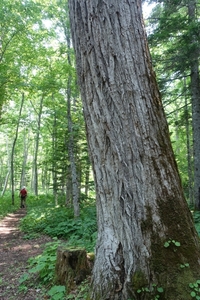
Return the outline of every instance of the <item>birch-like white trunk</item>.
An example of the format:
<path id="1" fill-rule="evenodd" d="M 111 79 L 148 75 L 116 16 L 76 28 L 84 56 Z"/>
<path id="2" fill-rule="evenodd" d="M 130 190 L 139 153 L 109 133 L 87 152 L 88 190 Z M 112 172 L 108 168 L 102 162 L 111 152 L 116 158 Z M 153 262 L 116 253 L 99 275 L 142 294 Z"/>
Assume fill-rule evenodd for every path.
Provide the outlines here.
<path id="1" fill-rule="evenodd" d="M 151 288 L 154 283 L 164 288 L 162 299 L 171 300 L 188 300 L 190 296 L 188 287 L 189 281 L 195 281 L 199 275 L 199 257 L 200 251 L 199 240 L 195 231 L 192 218 L 183 195 L 181 184 L 170 141 L 168 129 L 154 73 L 152 68 L 143 25 L 140 1 L 114 0 L 101 1 L 97 0 L 69 0 L 70 17 L 73 40 L 77 62 L 77 70 L 83 103 L 87 132 L 88 142 L 95 180 L 97 199 L 98 237 L 93 275 L 91 300 L 116 299 L 151 299 L 157 295 L 144 292 L 142 295 L 137 293 L 137 289 L 147 287 Z M 180 273 L 180 264 L 190 263 L 190 268 Z M 173 240 L 181 243 L 181 247 L 176 247 L 173 242 L 169 243 L 169 247 L 164 247 L 165 242 Z"/>

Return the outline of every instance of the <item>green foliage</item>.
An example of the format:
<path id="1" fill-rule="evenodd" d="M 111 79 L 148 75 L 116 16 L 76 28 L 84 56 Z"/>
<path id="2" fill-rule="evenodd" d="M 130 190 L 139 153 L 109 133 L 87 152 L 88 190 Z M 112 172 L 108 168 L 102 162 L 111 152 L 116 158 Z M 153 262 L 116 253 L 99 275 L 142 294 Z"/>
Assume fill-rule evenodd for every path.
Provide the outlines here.
<path id="1" fill-rule="evenodd" d="M 55 239 L 56 241 L 47 243 L 45 249 L 42 254 L 35 257 L 29 259 L 29 266 L 28 273 L 23 274 L 19 281 L 20 285 L 19 290 L 22 291 L 26 291 L 28 287 L 34 279 L 33 275 L 35 275 L 37 279 L 38 285 L 44 285 L 48 287 L 51 286 L 50 290 L 47 291 L 47 293 L 51 298 L 52 300 L 63 299 L 86 299 L 89 289 L 89 284 L 88 280 L 86 280 L 80 284 L 77 288 L 76 294 L 70 294 L 66 295 L 66 287 L 62 286 L 53 285 L 55 277 L 55 268 L 57 248 L 62 245 L 67 244 Z M 36 283 L 33 284 L 36 285 Z"/>
<path id="2" fill-rule="evenodd" d="M 167 248 L 171 245 L 173 245 L 177 247 L 180 247 L 181 243 L 180 245 L 180 242 L 173 240 L 169 240 L 165 242 L 164 247 Z"/>
<path id="3" fill-rule="evenodd" d="M 51 300 L 60 300 L 64 298 L 66 291 L 65 287 L 63 286 L 58 285 L 60 286 L 55 285 L 57 286 L 53 286 L 48 292 L 48 294 L 51 298 Z"/>
<path id="4" fill-rule="evenodd" d="M 137 293 L 143 295 L 149 294 L 151 298 L 151 300 L 156 300 L 160 298 L 160 293 L 161 295 L 164 291 L 165 290 L 161 287 L 159 287 L 155 284 L 151 284 L 153 285 L 149 288 L 150 287 L 143 287 L 137 290 Z"/>
<path id="5" fill-rule="evenodd" d="M 15 204 L 13 206 L 12 203 L 11 195 L 12 194 L 8 193 L 3 196 L 5 197 L 0 197 L 0 219 L 1 219 L 7 215 L 9 213 L 11 213 L 17 210 L 18 208 L 19 210 L 20 204 L 20 200 L 18 196 L 16 196 Z"/>
<path id="6" fill-rule="evenodd" d="M 193 166 L 194 162 L 193 157 L 193 132 L 192 127 L 196 125 L 192 120 L 192 106 L 191 104 L 196 96 L 191 97 L 192 91 L 191 77 L 193 73 L 191 70 L 192 65 L 195 64 L 198 70 L 198 55 L 195 54 L 200 45 L 199 32 L 199 2 L 169 1 L 157 1 L 148 22 L 149 30 L 150 33 L 148 37 L 152 60 L 162 98 L 163 103 L 170 131 L 172 144 L 179 170 L 185 195 L 193 203 L 193 197 L 192 192 L 194 179 Z M 196 11 L 191 18 L 191 6 Z M 194 57 L 196 57 L 196 61 L 194 64 Z"/>
<path id="7" fill-rule="evenodd" d="M 189 286 L 190 287 L 192 291 L 191 290 L 190 296 L 194 299 L 200 300 L 200 280 L 198 280 L 194 283 L 190 283 Z"/>
<path id="8" fill-rule="evenodd" d="M 31 279 L 31 274 L 36 274 L 41 283 L 46 284 L 53 282 L 55 273 L 55 267 L 57 248 L 61 245 L 61 241 L 56 240 L 53 242 L 47 243 L 45 249 L 42 254 L 35 257 L 29 259 L 29 269 L 28 273 L 25 273 L 20 279 L 20 284 L 24 284 L 24 282 Z"/>
<path id="9" fill-rule="evenodd" d="M 193 216 L 195 227 L 199 236 L 200 236 L 200 211 L 194 211 L 193 214 Z"/>
<path id="10" fill-rule="evenodd" d="M 29 273 L 35 273 L 39 274 L 40 281 L 41 281 L 46 284 L 52 281 L 54 277 L 55 268 L 56 256 L 56 251 L 59 245 L 60 245 L 60 241 L 55 241 L 57 242 L 48 243 L 42 255 L 36 256 L 38 257 L 32 258 L 30 260 L 30 266 L 33 268 L 29 269 Z"/>
<path id="11" fill-rule="evenodd" d="M 180 264 L 180 268 L 182 269 L 187 268 L 190 266 L 189 263 L 184 263 L 186 264 Z"/>
<path id="12" fill-rule="evenodd" d="M 74 218 L 73 210 L 69 208 L 62 206 L 55 206 L 52 202 L 52 198 L 48 197 L 43 197 L 37 200 L 38 206 L 33 206 L 35 205 L 30 199 L 30 203 L 26 217 L 22 220 L 20 225 L 22 230 L 26 233 L 25 238 L 29 238 L 34 235 L 40 233 L 46 234 L 53 237 L 61 238 L 67 240 L 69 245 L 77 246 L 85 248 L 89 252 L 94 251 L 97 235 L 96 213 L 96 209 L 95 205 L 82 205 L 81 211 L 80 218 Z"/>

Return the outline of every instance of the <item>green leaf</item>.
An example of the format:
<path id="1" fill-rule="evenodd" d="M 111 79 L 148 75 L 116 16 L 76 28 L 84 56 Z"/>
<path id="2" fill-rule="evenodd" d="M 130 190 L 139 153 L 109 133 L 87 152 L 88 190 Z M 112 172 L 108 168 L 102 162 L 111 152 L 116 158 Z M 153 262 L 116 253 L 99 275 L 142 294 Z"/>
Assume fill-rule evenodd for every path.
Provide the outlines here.
<path id="1" fill-rule="evenodd" d="M 192 298 L 196 297 L 196 294 L 193 290 L 190 295 L 192 296 L 190 297 L 194 297 Z"/>
<path id="2" fill-rule="evenodd" d="M 165 242 L 164 246 L 165 248 L 169 247 L 170 243 L 169 245 L 169 242 Z"/>
<path id="3" fill-rule="evenodd" d="M 29 275 L 30 274 L 26 273 L 24 275 L 20 277 L 19 282 L 20 284 L 27 280 L 28 278 L 29 280 Z"/>
<path id="4" fill-rule="evenodd" d="M 180 245 L 180 242 L 175 242 L 175 246 L 180 247 L 181 243 Z"/>
<path id="5" fill-rule="evenodd" d="M 48 291 L 48 295 L 56 297 L 55 296 L 55 294 L 61 294 L 65 292 L 65 286 L 54 286 Z"/>
<path id="6" fill-rule="evenodd" d="M 185 263 L 185 266 L 188 267 L 190 266 L 189 263 Z"/>
<path id="7" fill-rule="evenodd" d="M 163 293 L 163 291 L 164 291 L 162 287 L 158 287 L 157 290 L 159 293 Z"/>

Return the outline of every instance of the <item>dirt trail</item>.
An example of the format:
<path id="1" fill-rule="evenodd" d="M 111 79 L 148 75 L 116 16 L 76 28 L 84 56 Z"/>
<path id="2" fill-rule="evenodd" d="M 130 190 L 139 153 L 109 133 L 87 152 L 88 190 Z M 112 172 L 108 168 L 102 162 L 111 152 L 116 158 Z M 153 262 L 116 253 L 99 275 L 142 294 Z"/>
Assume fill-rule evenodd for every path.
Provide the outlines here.
<path id="1" fill-rule="evenodd" d="M 25 273 L 27 273 L 27 260 L 31 257 L 35 256 L 39 254 L 43 251 L 45 243 L 49 242 L 51 239 L 50 237 L 42 236 L 38 238 L 30 240 L 24 240 L 24 235 L 18 228 L 21 217 L 22 219 L 26 214 L 26 209 L 21 209 L 14 213 L 8 215 L 2 220 L 0 220 L 0 300 L 34 300 L 47 299 L 47 297 L 42 295 L 42 291 L 37 288 L 30 288 L 26 291 L 20 291 L 19 286 L 19 278 Z"/>

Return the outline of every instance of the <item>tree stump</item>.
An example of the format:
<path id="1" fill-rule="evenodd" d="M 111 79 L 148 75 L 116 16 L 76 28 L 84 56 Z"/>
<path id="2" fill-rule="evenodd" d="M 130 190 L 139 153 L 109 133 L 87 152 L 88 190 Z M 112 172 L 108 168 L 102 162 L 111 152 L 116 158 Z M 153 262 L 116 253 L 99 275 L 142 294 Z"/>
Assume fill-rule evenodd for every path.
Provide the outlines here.
<path id="1" fill-rule="evenodd" d="M 56 269 L 56 281 L 60 284 L 66 286 L 67 289 L 72 290 L 75 286 L 76 285 L 81 283 L 86 277 L 86 276 L 91 274 L 91 265 L 88 260 L 87 256 L 87 252 L 83 249 L 68 249 L 61 247 L 60 246 L 57 250 L 57 257 L 55 271 Z"/>

